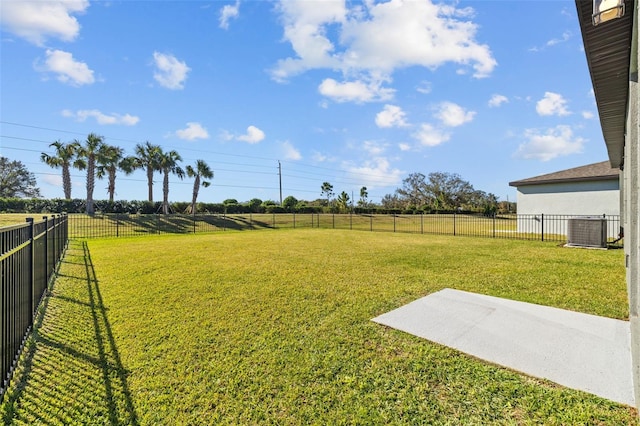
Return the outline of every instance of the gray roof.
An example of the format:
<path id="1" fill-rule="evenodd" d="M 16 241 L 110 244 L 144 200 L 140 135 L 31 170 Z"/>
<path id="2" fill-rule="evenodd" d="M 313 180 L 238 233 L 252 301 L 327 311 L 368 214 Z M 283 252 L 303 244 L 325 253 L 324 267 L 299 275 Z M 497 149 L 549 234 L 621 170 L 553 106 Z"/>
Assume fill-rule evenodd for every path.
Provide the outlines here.
<path id="1" fill-rule="evenodd" d="M 629 71 L 630 67 L 633 17 L 635 9 L 634 0 L 625 0 L 625 15 L 620 18 L 594 26 L 592 22 L 592 1 L 584 0 L 575 0 L 586 56 L 596 100 L 603 134 L 606 145 L 611 166 L 618 168 L 623 165 L 623 159 L 627 104 L 629 85 Z"/>
<path id="2" fill-rule="evenodd" d="M 510 182 L 509 185 L 516 187 L 530 185 L 557 183 L 585 181 L 606 180 L 618 180 L 620 171 L 616 168 L 612 168 L 609 161 L 605 161 L 578 167 L 538 176 L 533 177 L 517 181 Z"/>

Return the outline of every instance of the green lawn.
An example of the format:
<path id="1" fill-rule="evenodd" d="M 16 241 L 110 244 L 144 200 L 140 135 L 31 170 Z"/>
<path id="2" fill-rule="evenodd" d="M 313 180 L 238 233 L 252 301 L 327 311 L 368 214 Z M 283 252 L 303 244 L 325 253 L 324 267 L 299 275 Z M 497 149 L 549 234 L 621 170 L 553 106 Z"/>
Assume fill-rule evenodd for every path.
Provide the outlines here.
<path id="1" fill-rule="evenodd" d="M 299 229 L 273 232 L 246 232 L 72 241 L 51 297 L 46 300 L 44 313 L 2 407 L 5 422 L 11 424 L 358 424 L 636 424 L 634 409 L 490 365 L 450 349 L 374 323 L 370 319 L 424 295 L 448 287 L 623 319 L 628 316 L 622 251 L 566 249 L 550 243 L 422 235 Z"/>

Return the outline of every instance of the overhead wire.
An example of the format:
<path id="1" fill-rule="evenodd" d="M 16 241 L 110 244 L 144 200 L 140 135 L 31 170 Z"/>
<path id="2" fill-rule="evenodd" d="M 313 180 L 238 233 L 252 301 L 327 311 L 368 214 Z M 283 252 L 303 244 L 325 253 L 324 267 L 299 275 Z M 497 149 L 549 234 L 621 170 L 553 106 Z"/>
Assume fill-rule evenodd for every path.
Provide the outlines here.
<path id="1" fill-rule="evenodd" d="M 357 186 L 363 185 L 363 181 L 369 179 L 380 179 L 378 175 L 344 169 L 327 167 L 306 163 L 280 160 L 291 168 L 291 171 L 280 175 L 284 178 L 297 180 L 331 182 L 344 185 Z M 214 170 L 245 174 L 246 175 L 279 175 L 276 164 L 279 160 L 273 158 L 254 156 L 243 154 L 233 154 L 208 150 L 201 150 L 182 146 L 178 147 L 167 145 L 167 148 L 202 153 L 214 156 L 223 156 L 239 158 L 249 160 L 272 161 L 274 165 L 253 164 L 247 161 L 243 162 L 220 161 L 214 158 L 206 160 Z M 12 135 L 0 134 L 0 149 L 4 149 L 28 152 L 43 152 L 39 150 L 6 145 L 1 143 L 2 138 L 23 141 L 35 142 L 50 145 L 51 141 L 23 137 Z M 84 133 L 61 129 L 56 129 L 28 124 L 11 122 L 0 120 L 0 124 L 75 135 L 84 135 Z M 257 186 L 227 185 L 220 184 L 221 187 L 277 190 L 278 188 Z M 140 144 L 140 141 L 116 137 L 104 136 L 106 140 Z M 315 190 L 287 187 L 288 191 L 308 193 L 321 193 Z M 239 169 L 215 167 L 216 163 L 239 167 Z M 118 177 L 123 180 L 143 182 L 147 180 Z M 247 170 L 248 168 L 268 170 L 267 171 Z M 370 198 L 382 198 L 371 193 Z M 195 161 L 196 159 L 185 158 L 185 160 Z M 177 185 L 184 183 L 176 180 Z"/>

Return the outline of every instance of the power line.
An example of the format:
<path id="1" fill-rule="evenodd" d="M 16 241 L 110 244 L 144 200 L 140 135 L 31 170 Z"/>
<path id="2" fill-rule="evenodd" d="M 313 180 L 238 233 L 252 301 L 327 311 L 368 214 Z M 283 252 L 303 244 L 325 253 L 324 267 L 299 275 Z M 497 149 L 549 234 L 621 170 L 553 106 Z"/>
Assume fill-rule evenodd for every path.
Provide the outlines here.
<path id="1" fill-rule="evenodd" d="M 300 162 L 295 162 L 283 160 L 282 162 L 289 164 L 292 168 L 303 167 L 306 169 L 310 168 L 337 173 L 362 176 L 362 178 L 379 179 L 379 175 L 343 169 L 339 169 Z M 188 151 L 223 156 L 269 161 L 275 163 L 280 161 L 274 158 L 254 156 L 243 154 L 232 154 L 207 150 L 200 150 L 182 146 L 178 147 L 170 145 L 167 145 L 168 148 L 184 151 Z M 0 124 L 50 131 L 81 135 L 85 134 L 66 130 L 56 129 L 20 123 L 9 122 L 0 120 Z M 105 139 L 139 144 L 144 142 L 134 140 L 104 136 Z M 48 141 L 44 141 L 40 140 L 0 135 L 0 137 L 4 137 L 43 143 L 51 143 Z M 311 174 L 313 173 L 303 169 L 300 173 L 306 173 Z M 339 178 L 336 176 L 328 179 L 332 179 Z M 327 175 L 318 173 L 318 175 L 326 176 Z"/>

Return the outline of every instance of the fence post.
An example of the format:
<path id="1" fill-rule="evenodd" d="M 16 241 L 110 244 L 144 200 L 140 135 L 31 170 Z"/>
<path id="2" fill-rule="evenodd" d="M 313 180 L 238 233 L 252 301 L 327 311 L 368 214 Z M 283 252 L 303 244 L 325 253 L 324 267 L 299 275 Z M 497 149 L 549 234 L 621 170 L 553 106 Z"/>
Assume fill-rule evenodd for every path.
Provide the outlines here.
<path id="1" fill-rule="evenodd" d="M 335 213 L 332 213 L 332 218 L 333 224 L 332 226 L 334 230 L 335 228 Z"/>
<path id="2" fill-rule="evenodd" d="M 119 214 L 116 214 L 116 237 L 119 237 Z"/>
<path id="3" fill-rule="evenodd" d="M 276 228 L 275 213 L 272 213 L 272 225 L 275 230 Z"/>
<path id="4" fill-rule="evenodd" d="M 494 211 L 493 216 L 493 238 L 497 237 L 496 236 L 496 214 Z"/>
<path id="5" fill-rule="evenodd" d="M 194 215 L 196 214 L 192 215 L 193 223 L 193 232 L 195 235 L 196 231 L 196 215 Z"/>
<path id="6" fill-rule="evenodd" d="M 44 265 L 44 274 L 46 282 L 48 283 L 49 277 L 48 270 L 49 272 L 48 261 L 49 240 L 48 237 L 48 217 L 43 215 L 43 219 L 45 223 L 44 244 L 44 248 L 45 258 L 43 263 Z"/>
<path id="7" fill-rule="evenodd" d="M 34 218 L 30 217 L 25 219 L 29 224 L 29 239 L 30 243 L 29 260 L 29 272 L 30 276 L 29 301 L 31 309 L 32 314 L 29 321 L 30 327 L 33 323 L 33 317 L 35 313 L 36 306 L 34 298 L 35 276 L 35 233 Z"/>
<path id="8" fill-rule="evenodd" d="M 373 229 L 373 214 L 370 214 L 370 230 L 372 233 Z"/>
<path id="9" fill-rule="evenodd" d="M 541 240 L 544 241 L 544 214 L 541 214 Z"/>
<path id="10" fill-rule="evenodd" d="M 293 217 L 293 227 L 295 230 L 296 226 L 296 220 L 295 211 L 292 213 Z"/>
<path id="11" fill-rule="evenodd" d="M 453 236 L 456 236 L 456 212 L 454 212 L 453 215 Z"/>
<path id="12" fill-rule="evenodd" d="M 395 234 L 396 230 L 396 215 L 397 214 L 393 213 L 393 231 Z"/>
<path id="13" fill-rule="evenodd" d="M 420 224 L 421 234 L 425 233 L 424 232 L 424 212 L 421 212 L 421 219 Z"/>
<path id="14" fill-rule="evenodd" d="M 354 229 L 352 227 L 352 212 L 348 213 L 350 214 L 350 230 Z"/>

